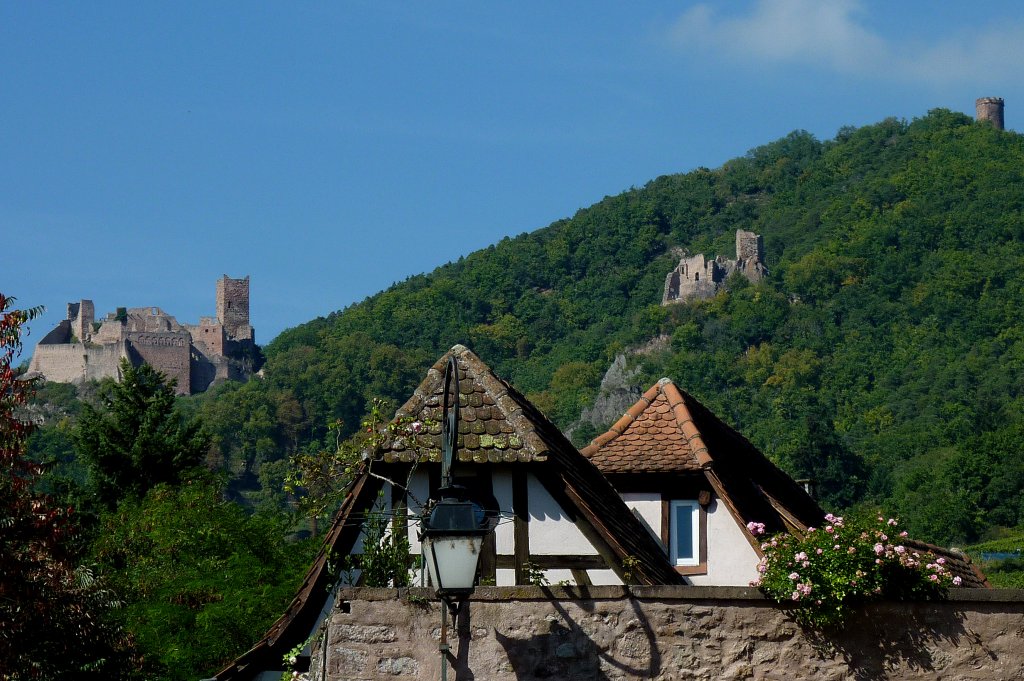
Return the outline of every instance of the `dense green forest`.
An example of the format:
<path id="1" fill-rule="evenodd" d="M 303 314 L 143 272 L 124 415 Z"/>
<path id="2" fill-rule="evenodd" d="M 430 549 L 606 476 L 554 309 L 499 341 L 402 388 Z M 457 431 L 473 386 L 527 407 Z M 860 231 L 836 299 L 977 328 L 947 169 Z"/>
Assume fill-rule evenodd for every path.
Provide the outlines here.
<path id="1" fill-rule="evenodd" d="M 530 234 L 509 238 L 424 275 L 415 276 L 354 306 L 285 332 L 266 347 L 266 378 L 246 385 L 228 385 L 194 400 L 193 407 L 214 434 L 216 463 L 256 488 L 278 474 L 266 465 L 302 448 L 321 446 L 329 422 L 355 424 L 374 395 L 401 403 L 437 356 L 457 341 L 468 345 L 564 428 L 594 398 L 602 374 L 618 351 L 662 334 L 671 336 L 669 349 L 643 358 L 642 387 L 667 374 L 735 426 L 790 473 L 819 479 L 825 503 L 835 508 L 874 502 L 903 515 L 915 535 L 941 543 L 974 541 L 996 527 L 1015 527 L 1022 521 L 1021 386 L 1024 337 L 1018 306 L 1024 282 L 1024 145 L 1020 136 L 977 123 L 960 114 L 939 110 L 909 123 L 892 119 L 860 129 L 844 129 L 828 143 L 798 131 L 720 167 L 658 178 Z M 771 275 L 756 287 L 738 279 L 713 300 L 664 308 L 659 303 L 665 274 L 675 265 L 670 248 L 731 256 L 737 227 L 763 233 Z"/>
<path id="2" fill-rule="evenodd" d="M 911 122 L 889 119 L 870 127 L 843 129 L 829 142 L 798 131 L 717 168 L 661 177 L 531 233 L 519 235 L 407 280 L 346 309 L 286 331 L 264 348 L 267 359 L 263 379 L 227 384 L 177 403 L 181 418 L 201 424 L 208 439 L 204 463 L 262 524 L 250 530 L 264 536 L 287 501 L 281 487 L 291 455 L 330 446 L 339 421 L 350 433 L 375 396 L 399 406 L 442 352 L 455 343 L 464 343 L 565 428 L 595 399 L 602 376 L 616 354 L 658 336 L 668 337 L 659 350 L 634 356 L 642 389 L 666 375 L 703 402 L 794 476 L 818 479 L 823 503 L 832 510 L 873 504 L 900 515 L 913 536 L 947 545 L 999 539 L 1024 523 L 1024 403 L 1024 327 L 1018 307 L 1024 285 L 1024 138 L 943 109 Z M 736 276 L 713 300 L 660 306 L 664 278 L 675 264 L 673 249 L 731 257 L 737 228 L 763 234 L 770 276 L 756 286 Z M 37 457 L 52 464 L 48 488 L 71 499 L 88 482 L 88 469 L 74 452 L 83 401 L 67 386 L 50 386 L 36 407 L 47 419 L 30 444 Z M 167 480 L 116 510 L 137 519 L 213 495 L 218 483 L 202 478 L 192 501 L 171 499 Z M 578 445 L 600 430 L 590 424 L 575 429 Z M 87 386 L 86 402 L 98 399 Z"/>

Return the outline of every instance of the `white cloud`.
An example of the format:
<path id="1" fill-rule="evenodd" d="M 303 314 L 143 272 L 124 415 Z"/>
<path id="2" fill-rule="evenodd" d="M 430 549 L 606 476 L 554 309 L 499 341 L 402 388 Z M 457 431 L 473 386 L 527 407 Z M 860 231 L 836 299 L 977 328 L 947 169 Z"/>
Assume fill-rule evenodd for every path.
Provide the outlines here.
<path id="1" fill-rule="evenodd" d="M 1019 66 L 1024 60 L 1024 26 L 1012 23 L 972 33 L 962 31 L 926 46 L 903 39 L 890 41 L 864 24 L 864 6 L 857 0 L 757 0 L 744 15 L 720 16 L 710 4 L 698 4 L 682 14 L 669 30 L 672 40 L 680 49 L 702 51 L 741 62 L 752 61 L 782 64 L 798 63 L 825 68 L 841 74 L 883 78 L 901 81 L 924 81 L 936 84 L 967 82 L 986 83 L 1019 76 Z"/>

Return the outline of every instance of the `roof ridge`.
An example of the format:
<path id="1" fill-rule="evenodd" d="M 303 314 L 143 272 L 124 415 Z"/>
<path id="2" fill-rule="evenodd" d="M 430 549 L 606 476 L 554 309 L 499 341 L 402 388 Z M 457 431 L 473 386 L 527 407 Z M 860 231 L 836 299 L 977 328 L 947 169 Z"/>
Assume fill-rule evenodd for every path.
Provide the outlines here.
<path id="1" fill-rule="evenodd" d="M 665 383 L 659 381 L 658 385 L 667 399 L 678 426 L 690 446 L 694 456 L 702 469 L 709 469 L 713 462 L 708 449 L 690 411 L 686 405 L 682 392 L 670 380 Z"/>

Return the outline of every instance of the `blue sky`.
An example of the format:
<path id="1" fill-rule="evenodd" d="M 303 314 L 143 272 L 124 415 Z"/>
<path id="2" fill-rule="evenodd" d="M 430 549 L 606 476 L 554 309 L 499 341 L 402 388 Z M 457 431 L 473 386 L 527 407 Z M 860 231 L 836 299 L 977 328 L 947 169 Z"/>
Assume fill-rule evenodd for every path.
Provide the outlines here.
<path id="1" fill-rule="evenodd" d="M 715 166 L 799 128 L 830 139 L 841 126 L 870 124 L 889 116 L 911 119 L 939 106 L 972 114 L 976 96 L 1003 96 L 1008 129 L 1024 127 L 1024 2 L 958 3 L 791 0 L 731 2 L 463 2 L 397 3 L 379 1 L 278 3 L 14 2 L 0 3 L 0 290 L 27 305 L 45 305 L 48 312 L 31 326 L 28 347 L 64 316 L 66 302 L 91 297 L 100 316 L 118 306 L 160 306 L 185 323 L 214 313 L 214 281 L 222 275 L 251 276 L 251 312 L 259 343 L 268 342 L 282 330 L 355 303 L 378 290 L 501 239 L 538 228 L 659 175 Z"/>

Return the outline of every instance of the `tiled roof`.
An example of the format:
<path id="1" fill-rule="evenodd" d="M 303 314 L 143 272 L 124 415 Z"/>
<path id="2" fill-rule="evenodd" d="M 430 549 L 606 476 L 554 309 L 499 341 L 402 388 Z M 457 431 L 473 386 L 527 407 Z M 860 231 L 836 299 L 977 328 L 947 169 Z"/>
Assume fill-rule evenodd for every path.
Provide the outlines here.
<path id="1" fill-rule="evenodd" d="M 819 523 L 825 513 L 803 488 L 778 468 L 742 436 L 719 419 L 692 396 L 681 390 L 667 377 L 653 386 L 606 432 L 581 451 L 605 474 L 613 476 L 632 473 L 700 474 L 704 477 L 742 525 L 752 521 L 765 523 L 767 531 L 802 530 Z M 759 542 L 744 529 L 751 545 L 760 552 Z"/>
<path id="2" fill-rule="evenodd" d="M 945 559 L 945 565 L 948 571 L 955 577 L 961 577 L 960 588 L 991 588 L 991 584 L 977 566 L 967 554 L 955 549 L 948 549 L 908 538 L 900 541 L 911 550 L 932 553 L 935 557 Z"/>
<path id="3" fill-rule="evenodd" d="M 450 355 L 455 355 L 459 369 L 460 415 L 457 455 L 459 461 L 483 463 L 545 461 L 549 450 L 548 445 L 537 435 L 535 423 L 524 416 L 522 402 L 510 394 L 511 387 L 497 376 L 473 353 L 462 345 L 456 345 L 428 370 L 427 376 L 411 397 L 398 411 L 398 416 L 417 420 L 429 425 L 425 432 L 391 438 L 376 457 L 387 462 L 412 462 L 418 455 L 419 461 L 440 461 L 442 403 L 444 387 L 444 371 Z"/>
<path id="4" fill-rule="evenodd" d="M 686 406 L 681 393 L 669 379 L 663 379 L 645 393 L 610 429 L 581 451 L 604 473 L 663 472 L 697 472 L 709 463 L 707 450 Z"/>

